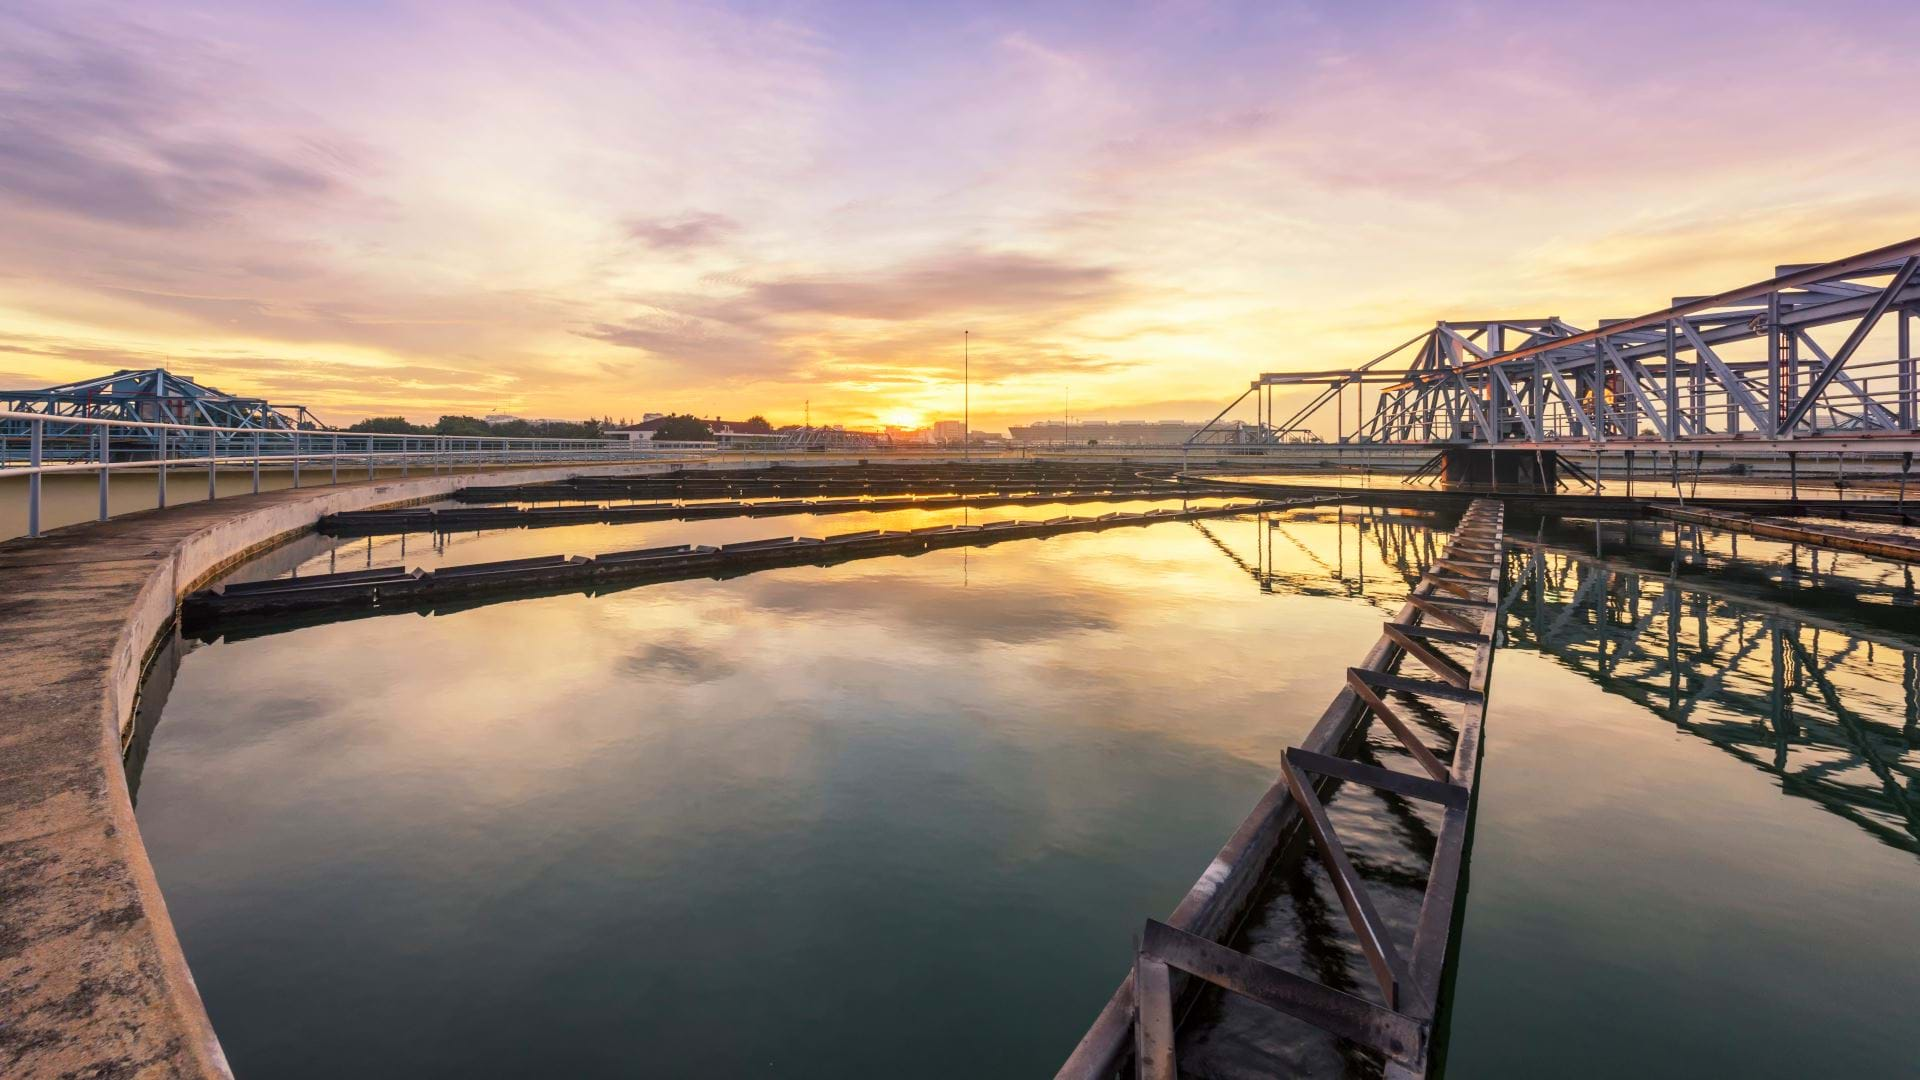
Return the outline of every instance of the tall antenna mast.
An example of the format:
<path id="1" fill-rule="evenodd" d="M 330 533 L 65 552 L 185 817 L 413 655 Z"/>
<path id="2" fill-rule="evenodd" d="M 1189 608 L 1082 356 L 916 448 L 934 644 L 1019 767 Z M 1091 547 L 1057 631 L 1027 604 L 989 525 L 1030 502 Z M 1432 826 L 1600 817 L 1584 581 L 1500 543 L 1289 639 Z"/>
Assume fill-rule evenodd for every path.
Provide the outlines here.
<path id="1" fill-rule="evenodd" d="M 963 459 L 970 461 L 971 442 L 970 437 L 970 329 L 963 332 Z"/>

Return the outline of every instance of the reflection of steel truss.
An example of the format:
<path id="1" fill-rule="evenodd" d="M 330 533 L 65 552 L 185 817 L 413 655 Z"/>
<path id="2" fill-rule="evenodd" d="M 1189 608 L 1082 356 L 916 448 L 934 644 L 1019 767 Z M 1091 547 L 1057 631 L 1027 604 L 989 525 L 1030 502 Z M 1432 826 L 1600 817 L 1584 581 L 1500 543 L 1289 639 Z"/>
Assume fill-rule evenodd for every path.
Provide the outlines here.
<path id="1" fill-rule="evenodd" d="M 1680 728 L 1780 778 L 1785 792 L 1814 800 L 1889 844 L 1920 854 L 1920 688 L 1920 661 L 1912 648 L 1894 648 L 1803 621 L 1781 611 L 1758 613 L 1739 602 L 1686 588 L 1672 579 L 1617 569 L 1601 561 L 1543 548 L 1510 553 L 1505 597 L 1511 642 L 1535 647 L 1614 692 L 1642 704 Z"/>
<path id="2" fill-rule="evenodd" d="M 1597 329 L 1583 330 L 1558 318 L 1448 320 L 1354 369 L 1262 374 L 1234 404 L 1253 394 L 1264 410 L 1259 428 L 1283 438 L 1296 434 L 1331 401 L 1340 410 L 1346 387 L 1379 389 L 1371 415 L 1335 418 L 1341 441 L 1374 444 L 1437 443 L 1539 449 L 1574 446 L 1615 448 L 1900 450 L 1920 448 L 1920 396 L 1912 324 L 1920 313 L 1920 244 L 1919 238 L 1828 263 L 1780 266 L 1772 279 L 1709 296 L 1677 298 L 1665 309 L 1630 319 L 1601 319 Z M 1275 387 L 1313 387 L 1309 401 L 1286 419 L 1274 422 L 1272 395 Z"/>
<path id="3" fill-rule="evenodd" d="M 1708 548 L 1699 530 L 1654 528 L 1652 533 L 1674 539 L 1658 569 L 1647 545 L 1626 545 L 1619 556 L 1601 557 L 1509 537 L 1507 576 L 1501 600 L 1509 643 L 1531 647 L 1754 766 L 1778 776 L 1786 793 L 1815 801 L 1891 845 L 1920 854 L 1920 638 L 1858 621 L 1864 596 L 1912 601 L 1911 579 L 1898 568 L 1863 557 L 1832 558 L 1825 572 L 1806 564 L 1809 553 L 1788 545 L 1747 545 L 1728 554 Z M 1364 597 L 1375 604 L 1391 603 L 1433 563 L 1438 535 L 1427 518 L 1342 511 L 1379 555 L 1364 565 L 1395 572 L 1401 591 L 1374 576 Z M 1272 558 L 1236 559 L 1269 592 L 1339 595 L 1338 583 L 1275 569 Z M 1833 619 L 1818 613 L 1825 598 L 1855 616 Z"/>
<path id="4" fill-rule="evenodd" d="M 1405 584 L 1416 580 L 1439 554 L 1440 538 L 1426 516 L 1401 517 L 1338 507 L 1299 513 L 1259 515 L 1250 556 L 1241 554 L 1239 538 L 1230 539 L 1222 534 L 1235 529 L 1239 522 L 1193 522 L 1194 526 L 1266 592 L 1361 599 L 1388 611 L 1397 605 Z M 1308 534 L 1315 526 L 1334 525 L 1332 550 L 1324 550 L 1326 537 Z M 1288 569 L 1287 549 L 1300 553 L 1311 568 Z M 1369 532 L 1379 555 L 1370 560 L 1367 550 Z M 1357 539 L 1349 540 L 1349 526 L 1360 533 Z"/>

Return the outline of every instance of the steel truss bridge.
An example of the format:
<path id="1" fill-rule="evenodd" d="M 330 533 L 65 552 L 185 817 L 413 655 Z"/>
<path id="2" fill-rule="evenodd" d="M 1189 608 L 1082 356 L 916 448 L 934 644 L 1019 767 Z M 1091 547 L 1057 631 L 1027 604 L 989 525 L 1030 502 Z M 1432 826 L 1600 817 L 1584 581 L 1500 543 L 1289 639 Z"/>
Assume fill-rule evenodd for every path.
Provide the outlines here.
<path id="1" fill-rule="evenodd" d="M 63 417 L 118 421 L 131 425 L 174 424 L 266 431 L 288 431 L 323 427 L 304 406 L 276 407 L 264 399 L 233 396 L 162 368 L 120 371 L 110 375 L 42 389 L 0 391 L 0 410 Z M 46 437 L 91 437 L 95 433 L 90 426 L 47 424 Z M 6 421 L 6 434 L 24 434 L 24 421 Z M 158 429 L 127 428 L 126 435 L 154 437 Z"/>
<path id="2" fill-rule="evenodd" d="M 1678 297 L 1665 309 L 1629 318 L 1606 318 L 1587 330 L 1556 317 L 1446 320 L 1355 368 L 1262 374 L 1217 418 L 1254 396 L 1263 441 L 1278 443 L 1300 439 L 1309 420 L 1332 404 L 1339 443 L 1369 445 L 1446 445 L 1523 450 L 1585 450 L 1911 452 L 1920 446 L 1920 386 L 1916 380 L 1914 322 L 1920 318 L 1920 237 L 1831 262 L 1778 266 L 1770 279 L 1707 296 Z M 1273 400 L 1274 388 L 1314 388 L 1305 405 L 1276 421 Z M 1226 432 L 1210 423 L 1189 445 L 1221 443 Z M 1349 428 L 1343 401 L 1350 386 L 1363 398 Z M 1378 392 L 1370 412 L 1363 407 L 1369 389 Z"/>

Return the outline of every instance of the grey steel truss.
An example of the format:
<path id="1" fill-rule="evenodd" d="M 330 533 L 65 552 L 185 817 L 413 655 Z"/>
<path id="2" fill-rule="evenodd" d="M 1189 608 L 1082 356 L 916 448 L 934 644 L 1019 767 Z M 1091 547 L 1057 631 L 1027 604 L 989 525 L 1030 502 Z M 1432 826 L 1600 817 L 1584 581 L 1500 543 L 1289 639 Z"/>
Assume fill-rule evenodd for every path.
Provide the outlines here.
<path id="1" fill-rule="evenodd" d="M 1914 322 L 1920 318 L 1920 237 L 1828 263 L 1778 266 L 1774 278 L 1716 294 L 1675 298 L 1670 308 L 1631 318 L 1600 319 L 1597 328 L 1584 330 L 1557 317 L 1448 320 L 1355 368 L 1260 375 L 1234 404 L 1253 394 L 1264 410 L 1259 428 L 1272 442 L 1301 438 L 1307 421 L 1331 402 L 1340 410 L 1346 387 L 1378 389 L 1370 414 L 1334 422 L 1341 443 L 1445 444 L 1522 449 L 1587 448 L 1885 450 L 1909 452 L 1920 447 L 1920 384 L 1916 379 Z M 1273 387 L 1315 387 L 1308 402 L 1284 420 L 1273 421 Z"/>

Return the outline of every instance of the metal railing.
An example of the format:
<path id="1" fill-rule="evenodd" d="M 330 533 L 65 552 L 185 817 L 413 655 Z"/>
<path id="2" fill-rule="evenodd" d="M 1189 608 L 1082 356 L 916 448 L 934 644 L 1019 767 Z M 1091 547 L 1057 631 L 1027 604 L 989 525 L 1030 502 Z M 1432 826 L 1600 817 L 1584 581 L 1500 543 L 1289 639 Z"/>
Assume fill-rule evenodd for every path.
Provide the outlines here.
<path id="1" fill-rule="evenodd" d="M 441 473 L 498 465 L 640 461 L 690 453 L 711 454 L 713 450 L 621 439 L 517 438 L 222 427 L 104 419 L 0 410 L 0 480 L 27 479 L 27 537 L 40 537 L 43 477 L 52 475 L 93 473 L 98 477 L 98 520 L 108 520 L 111 476 L 120 471 L 154 472 L 158 507 L 166 507 L 169 472 L 205 471 L 208 499 L 217 498 L 220 471 L 250 470 L 252 493 L 259 493 L 262 468 L 291 469 L 291 487 L 301 487 L 303 473 L 324 472 L 327 484 L 340 484 L 343 468 L 351 479 L 375 479 L 380 468 L 397 469 L 402 477 L 417 470 Z"/>

